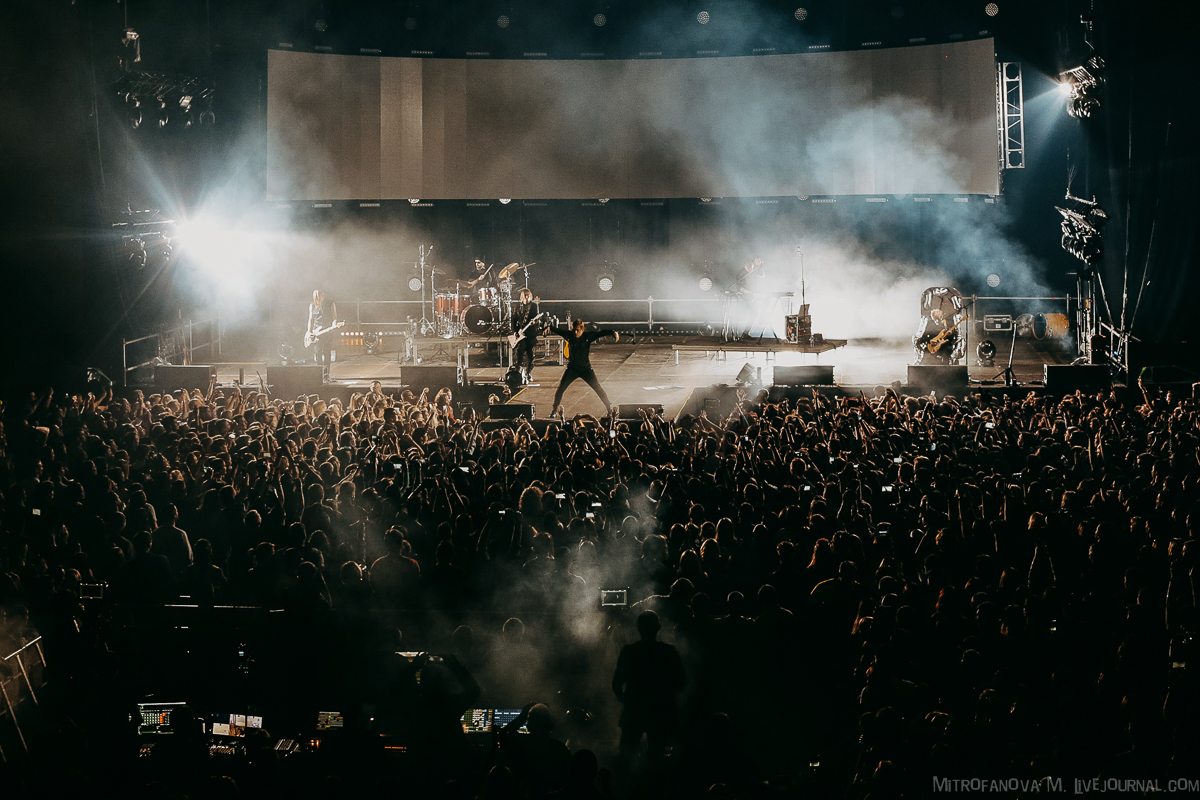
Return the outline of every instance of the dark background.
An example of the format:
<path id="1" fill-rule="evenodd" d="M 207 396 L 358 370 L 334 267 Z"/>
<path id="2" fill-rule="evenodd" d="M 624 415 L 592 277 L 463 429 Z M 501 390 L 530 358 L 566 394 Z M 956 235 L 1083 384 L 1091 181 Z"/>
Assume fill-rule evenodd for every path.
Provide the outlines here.
<path id="1" fill-rule="evenodd" d="M 499 57 L 536 49 L 556 58 L 603 50 L 610 58 L 654 49 L 665 57 L 707 47 L 739 55 L 760 46 L 803 48 L 812 42 L 841 47 L 877 40 L 896 47 L 915 37 L 940 42 L 956 30 L 993 31 L 1000 59 L 1023 62 L 1028 169 L 1005 172 L 1002 202 L 992 205 L 935 202 L 922 207 L 892 202 L 875 207 L 726 201 L 717 209 L 692 201 L 614 201 L 603 206 L 549 201 L 545 206 L 440 204 L 432 208 L 408 207 L 309 209 L 287 222 L 294 230 L 330 230 L 343 222 L 400 230 L 411 245 L 438 240 L 456 264 L 477 253 L 494 260 L 548 260 L 558 265 L 556 290 L 594 293 L 594 272 L 614 263 L 618 284 L 634 292 L 656 272 L 693 269 L 698 257 L 726 267 L 740 262 L 748 236 L 786 240 L 797 230 L 820 228 L 907 268 L 936 267 L 954 271 L 968 293 L 989 266 L 987 254 L 945 232 L 991 224 L 1028 253 L 1046 287 L 1070 288 L 1077 263 L 1059 249 L 1058 202 L 1070 180 L 1074 195 L 1096 196 L 1113 218 L 1105 230 L 1104 282 L 1113 316 L 1119 318 L 1124 294 L 1134 333 L 1149 344 L 1188 341 L 1196 286 L 1197 97 L 1190 54 L 1195 8 L 1112 0 L 1098 3 L 1092 40 L 1109 65 L 1102 111 L 1090 121 L 1071 120 L 1053 94 L 1052 78 L 1086 53 L 1079 20 L 1089 3 L 1002 1 L 998 17 L 986 17 L 983 2 L 804 2 L 809 19 L 790 27 L 792 3 L 332 3 L 229 0 L 118 3 L 95 0 L 23 0 L 9 4 L 0 41 L 1 253 L 8 338 L 2 379 L 9 385 L 81 380 L 83 367 L 119 365 L 121 338 L 149 333 L 181 316 L 200 314 L 213 300 L 178 265 L 134 271 L 115 246 L 111 225 L 128 205 L 183 215 L 217 199 L 230 215 L 247 215 L 259 207 L 263 188 L 266 48 L 285 40 L 300 48 L 321 44 L 345 53 L 364 46 L 389 54 L 421 49 L 453 57 L 475 50 Z M 125 16 L 143 39 L 141 70 L 207 76 L 217 87 L 215 126 L 130 130 L 111 88 Z M 353 278 L 365 289 L 388 291 L 396 277 L 375 264 L 363 264 Z M 307 286 L 277 278 L 268 291 L 302 299 Z M 700 9 L 713 15 L 709 26 L 694 23 Z M 597 12 L 609 19 L 603 29 L 590 22 Z M 511 17 L 508 29 L 495 25 L 499 13 Z"/>

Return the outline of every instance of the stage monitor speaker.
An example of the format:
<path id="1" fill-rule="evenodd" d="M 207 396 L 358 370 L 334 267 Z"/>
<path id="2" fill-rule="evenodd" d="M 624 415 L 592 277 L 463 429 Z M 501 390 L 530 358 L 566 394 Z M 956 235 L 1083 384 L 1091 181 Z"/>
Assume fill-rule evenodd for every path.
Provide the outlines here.
<path id="1" fill-rule="evenodd" d="M 833 365 L 810 365 L 806 366 L 794 366 L 790 367 L 778 366 L 774 367 L 773 385 L 780 386 L 832 385 L 834 383 L 833 374 L 834 369 Z"/>
<path id="2" fill-rule="evenodd" d="M 292 365 L 268 366 L 266 379 L 273 397 L 284 400 L 293 400 L 302 395 L 320 395 L 323 388 L 323 367 L 317 363 L 310 365 Z"/>
<path id="3" fill-rule="evenodd" d="M 969 379 L 967 366 L 935 365 L 908 365 L 907 382 L 909 387 L 924 392 L 936 390 L 946 393 L 960 392 L 966 389 Z"/>
<path id="4" fill-rule="evenodd" d="M 462 377 L 460 369 L 456 366 L 446 366 L 402 365 L 400 371 L 401 384 L 418 395 L 422 389 L 428 389 L 430 401 L 443 388 L 455 388 L 462 385 Z"/>
<path id="5" fill-rule="evenodd" d="M 523 416 L 531 420 L 535 418 L 535 408 L 534 404 L 528 403 L 510 403 L 506 404 L 496 404 L 488 406 L 488 419 L 514 419 Z"/>
<path id="6" fill-rule="evenodd" d="M 1109 369 L 1107 365 L 1057 365 L 1045 364 L 1044 369 L 1044 384 L 1047 390 L 1060 390 L 1073 391 L 1077 389 L 1084 390 L 1097 390 L 1107 389 L 1111 384 Z"/>
<path id="7" fill-rule="evenodd" d="M 206 392 L 209 387 L 211 378 L 215 371 L 214 367 L 207 365 L 159 365 L 154 368 L 154 383 L 160 390 L 172 392 L 178 389 L 198 389 Z"/>
<path id="8" fill-rule="evenodd" d="M 659 403 L 642 403 L 638 404 L 617 404 L 618 418 L 625 420 L 635 420 L 640 418 L 638 413 L 639 409 L 643 409 L 649 412 L 653 412 L 659 415 L 663 415 L 663 405 Z"/>

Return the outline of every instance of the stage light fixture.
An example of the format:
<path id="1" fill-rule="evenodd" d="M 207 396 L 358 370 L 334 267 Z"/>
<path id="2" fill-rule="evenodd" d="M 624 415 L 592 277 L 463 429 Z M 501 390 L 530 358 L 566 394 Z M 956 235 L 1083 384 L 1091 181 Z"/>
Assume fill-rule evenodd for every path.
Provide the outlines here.
<path id="1" fill-rule="evenodd" d="M 593 19 L 594 25 L 598 27 L 602 27 L 606 24 L 607 20 L 605 14 L 596 14 Z"/>
<path id="2" fill-rule="evenodd" d="M 990 17 L 994 17 L 998 15 L 999 11 L 999 6 L 995 3 L 988 3 L 985 7 L 985 11 L 986 15 Z"/>
<path id="3" fill-rule="evenodd" d="M 794 18 L 798 21 L 803 21 L 807 18 L 808 14 L 807 9 L 800 7 L 795 10 L 794 14 Z"/>
<path id="4" fill-rule="evenodd" d="M 500 15 L 497 20 L 497 25 L 502 29 L 508 28 L 511 22 L 509 17 L 505 15 Z"/>
<path id="5" fill-rule="evenodd" d="M 198 116 L 198 124 L 203 125 L 211 125 L 215 124 L 215 115 L 212 109 L 212 99 L 210 95 L 207 99 L 207 103 L 205 108 Z"/>
<path id="6" fill-rule="evenodd" d="M 741 369 L 735 379 L 736 384 L 747 386 L 755 382 L 755 369 L 748 361 Z"/>
<path id="7" fill-rule="evenodd" d="M 184 128 L 191 128 L 196 122 L 196 115 L 192 107 L 193 96 L 189 95 L 182 95 L 179 100 L 180 112 L 182 116 L 182 124 Z"/>
<path id="8" fill-rule="evenodd" d="M 422 201 L 418 198 L 410 198 L 409 197 L 408 202 L 413 205 L 419 204 Z"/>
<path id="9" fill-rule="evenodd" d="M 710 20 L 710 14 L 706 11 L 700 11 L 697 16 L 697 22 L 702 25 L 707 24 Z"/>
<path id="10" fill-rule="evenodd" d="M 157 127 L 161 129 L 167 125 L 169 121 L 169 115 L 167 105 L 163 97 L 156 97 L 154 105 Z"/>
<path id="11" fill-rule="evenodd" d="M 986 281 L 987 285 L 992 288 L 997 288 L 1001 281 L 1000 276 L 994 273 L 987 275 Z"/>
<path id="12" fill-rule="evenodd" d="M 979 367 L 992 367 L 997 353 L 996 345 L 990 340 L 983 340 L 977 345 L 976 352 Z"/>
<path id="13" fill-rule="evenodd" d="M 131 127 L 135 129 L 139 128 L 143 120 L 143 116 L 140 99 L 135 95 L 131 94 L 126 94 L 125 98 L 127 115 L 127 119 Z"/>
<path id="14" fill-rule="evenodd" d="M 317 31 L 323 33 L 328 30 L 328 22 L 324 19 L 317 19 L 314 26 Z"/>
<path id="15" fill-rule="evenodd" d="M 407 284 L 410 291 L 415 292 L 421 291 L 423 287 L 423 283 L 421 277 L 417 275 L 413 275 L 409 279 Z"/>
<path id="16" fill-rule="evenodd" d="M 417 26 L 417 20 L 412 17 L 407 17 L 404 23 L 406 30 L 411 31 L 415 30 Z"/>
<path id="17" fill-rule="evenodd" d="M 381 337 L 379 333 L 374 331 L 368 331 L 363 334 L 363 343 L 367 355 L 376 355 L 381 345 Z"/>
<path id="18" fill-rule="evenodd" d="M 511 198 L 500 198 L 499 201 L 502 205 L 507 205 L 511 202 Z"/>
<path id="19" fill-rule="evenodd" d="M 1096 55 L 1088 59 L 1082 65 L 1060 72 L 1060 81 L 1068 95 L 1068 112 L 1070 116 L 1081 119 L 1089 118 L 1099 110 L 1101 103 L 1103 73 L 1105 69 L 1105 62 L 1100 56 Z"/>
<path id="20" fill-rule="evenodd" d="M 1110 220 L 1110 216 L 1100 207 L 1094 197 L 1091 201 L 1071 196 L 1068 190 L 1063 206 L 1055 206 L 1063 219 L 1061 225 L 1062 234 L 1061 245 L 1063 249 L 1085 263 L 1088 269 L 1093 269 L 1103 256 L 1102 228 Z"/>
<path id="21" fill-rule="evenodd" d="M 599 274 L 597 281 L 598 288 L 603 292 L 608 292 L 613 289 L 615 279 L 612 273 L 606 273 Z"/>
<path id="22" fill-rule="evenodd" d="M 284 365 L 288 364 L 292 357 L 294 351 L 292 346 L 286 342 L 280 344 L 277 351 L 279 357 Z"/>
<path id="23" fill-rule="evenodd" d="M 609 202 L 609 198 L 600 198 L 599 197 L 598 202 L 602 204 L 607 204 L 605 203 Z"/>
<path id="24" fill-rule="evenodd" d="M 706 292 L 711 290 L 713 286 L 712 278 L 706 274 L 700 278 L 698 283 L 700 290 Z"/>

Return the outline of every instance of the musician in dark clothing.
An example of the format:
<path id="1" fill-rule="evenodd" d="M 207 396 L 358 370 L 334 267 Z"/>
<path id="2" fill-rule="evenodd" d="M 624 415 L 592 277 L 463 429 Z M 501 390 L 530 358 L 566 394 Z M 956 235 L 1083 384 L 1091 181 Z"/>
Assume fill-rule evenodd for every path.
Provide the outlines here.
<path id="1" fill-rule="evenodd" d="M 336 324 L 336 305 L 331 301 L 327 302 L 323 290 L 313 290 L 312 301 L 310 305 L 307 331 L 309 335 L 327 329 Z M 311 336 L 312 341 L 313 361 L 323 366 L 323 376 L 328 378 L 329 363 L 328 359 L 330 332 L 320 336 Z"/>
<path id="2" fill-rule="evenodd" d="M 513 363 L 522 370 L 526 382 L 532 381 L 533 354 L 539 331 L 534 321 L 538 316 L 538 300 L 527 287 L 519 292 L 519 304 L 515 305 L 512 312 L 511 325 L 513 337 L 510 343 L 513 348 Z"/>
<path id="3" fill-rule="evenodd" d="M 565 346 L 567 358 L 567 365 L 555 395 L 552 410 L 557 411 L 563 395 L 568 386 L 577 379 L 583 379 L 596 393 L 605 406 L 607 413 L 612 413 L 612 408 L 609 399 L 590 364 L 590 345 L 598 339 L 611 335 L 619 342 L 619 333 L 611 330 L 584 332 L 586 324 L 582 319 L 575 319 L 570 333 L 553 332 L 566 340 Z"/>

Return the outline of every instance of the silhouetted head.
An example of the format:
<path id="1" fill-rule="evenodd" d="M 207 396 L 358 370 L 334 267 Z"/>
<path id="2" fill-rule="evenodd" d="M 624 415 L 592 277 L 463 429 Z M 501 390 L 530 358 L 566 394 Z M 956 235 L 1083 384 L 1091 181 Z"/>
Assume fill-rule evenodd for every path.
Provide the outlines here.
<path id="1" fill-rule="evenodd" d="M 647 610 L 638 615 L 637 622 L 637 629 L 640 635 L 644 639 L 654 639 L 662 627 L 657 613 L 651 610 Z"/>
<path id="2" fill-rule="evenodd" d="M 532 735 L 548 735 L 553 728 L 554 724 L 549 708 L 544 704 L 539 703 L 531 706 L 526 724 L 526 726 Z"/>

